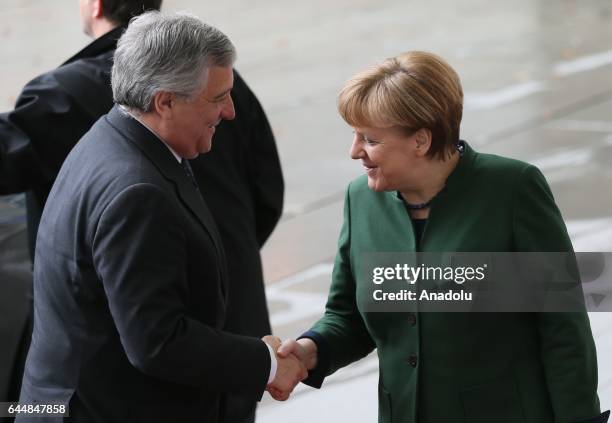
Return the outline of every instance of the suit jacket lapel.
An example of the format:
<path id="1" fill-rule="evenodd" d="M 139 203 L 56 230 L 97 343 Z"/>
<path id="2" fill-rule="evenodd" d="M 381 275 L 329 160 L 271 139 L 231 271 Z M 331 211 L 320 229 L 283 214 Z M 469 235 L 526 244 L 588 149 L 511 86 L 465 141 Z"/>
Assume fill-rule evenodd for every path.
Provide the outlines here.
<path id="1" fill-rule="evenodd" d="M 227 273 L 225 256 L 220 236 L 213 218 L 201 195 L 193 185 L 192 181 L 183 168 L 170 151 L 157 136 L 135 119 L 125 114 L 115 105 L 107 116 L 108 121 L 122 133 L 129 141 L 133 142 L 158 169 L 163 176 L 174 182 L 180 199 L 202 225 L 211 238 L 219 259 L 219 266 L 224 294 L 227 290 L 225 286 Z"/>

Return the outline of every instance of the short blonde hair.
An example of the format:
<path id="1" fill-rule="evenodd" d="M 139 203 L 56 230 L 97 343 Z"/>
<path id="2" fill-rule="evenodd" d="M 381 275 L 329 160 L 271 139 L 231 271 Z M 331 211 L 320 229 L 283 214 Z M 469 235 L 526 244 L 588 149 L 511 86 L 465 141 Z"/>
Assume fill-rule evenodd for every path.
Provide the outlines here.
<path id="1" fill-rule="evenodd" d="M 338 112 L 349 125 L 359 127 L 398 127 L 409 135 L 424 127 L 432 132 L 432 143 L 427 155 L 442 158 L 452 152 L 458 142 L 463 106 L 463 93 L 459 77 L 450 65 L 437 55 L 421 51 L 410 51 L 388 59 L 373 67 L 357 74 L 346 83 L 338 97 Z"/>

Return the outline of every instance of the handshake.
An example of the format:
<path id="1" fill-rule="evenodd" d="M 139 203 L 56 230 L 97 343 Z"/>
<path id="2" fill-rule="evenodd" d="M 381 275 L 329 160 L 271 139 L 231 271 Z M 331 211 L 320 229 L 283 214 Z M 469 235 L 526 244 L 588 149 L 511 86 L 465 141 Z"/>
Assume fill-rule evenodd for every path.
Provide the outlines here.
<path id="1" fill-rule="evenodd" d="M 288 339 L 284 341 L 277 337 L 272 335 L 267 335 L 261 339 L 267 344 L 276 352 L 277 364 L 276 374 L 272 382 L 267 385 L 266 389 L 274 399 L 281 401 L 286 401 L 297 384 L 308 376 L 308 371 L 316 368 L 317 356 L 317 346 L 311 339 L 305 338 L 298 340 Z"/>

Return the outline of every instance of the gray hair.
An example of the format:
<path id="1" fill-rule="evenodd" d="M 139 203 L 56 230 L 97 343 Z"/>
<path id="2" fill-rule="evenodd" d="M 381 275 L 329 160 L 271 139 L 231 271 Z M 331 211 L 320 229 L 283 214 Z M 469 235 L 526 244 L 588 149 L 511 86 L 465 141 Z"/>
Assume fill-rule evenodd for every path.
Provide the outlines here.
<path id="1" fill-rule="evenodd" d="M 114 102 L 138 113 L 150 111 L 155 94 L 160 91 L 172 92 L 182 97 L 192 98 L 200 92 L 205 84 L 210 66 L 232 67 L 236 56 L 235 48 L 227 36 L 215 28 L 204 23 L 196 17 L 180 13 L 166 14 L 156 11 L 151 11 L 134 18 L 118 42 L 114 57 L 111 80 Z"/>

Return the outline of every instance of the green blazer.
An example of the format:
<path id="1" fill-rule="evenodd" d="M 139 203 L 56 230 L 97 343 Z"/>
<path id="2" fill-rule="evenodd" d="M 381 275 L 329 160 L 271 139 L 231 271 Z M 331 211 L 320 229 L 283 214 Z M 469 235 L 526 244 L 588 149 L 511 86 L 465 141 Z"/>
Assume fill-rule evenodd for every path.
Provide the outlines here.
<path id="1" fill-rule="evenodd" d="M 365 356 L 376 347 L 379 359 L 379 422 L 458 423 L 533 423 L 581 421 L 599 415 L 596 353 L 587 313 L 374 313 L 361 311 L 358 297 L 371 294 L 371 279 L 365 280 L 356 269 L 362 253 L 415 251 L 415 239 L 410 217 L 396 192 L 374 192 L 368 188 L 365 175 L 352 182 L 346 193 L 343 225 L 325 314 L 311 329 L 325 341 L 329 365 L 324 371 L 327 375 Z M 442 252 L 573 251 L 564 223 L 545 179 L 537 168 L 516 160 L 475 152 L 466 144 L 466 151 L 447 181 L 446 189 L 434 199 L 421 242 L 421 251 Z"/>

